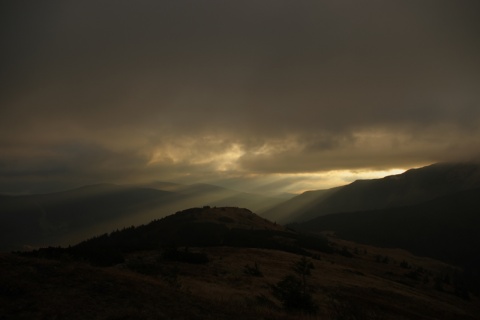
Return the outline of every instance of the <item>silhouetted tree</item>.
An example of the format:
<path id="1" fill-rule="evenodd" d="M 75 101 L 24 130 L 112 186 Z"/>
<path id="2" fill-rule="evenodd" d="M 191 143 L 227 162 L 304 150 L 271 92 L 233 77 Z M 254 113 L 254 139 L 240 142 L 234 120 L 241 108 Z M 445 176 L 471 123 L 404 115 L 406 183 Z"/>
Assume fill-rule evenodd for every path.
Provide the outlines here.
<path id="1" fill-rule="evenodd" d="M 313 299 L 312 294 L 307 282 L 307 276 L 311 276 L 311 271 L 314 267 L 313 263 L 304 256 L 292 266 L 292 268 L 296 275 L 290 274 L 286 276 L 279 282 L 275 285 L 272 286 L 272 292 L 275 297 L 281 301 L 285 309 L 292 311 L 293 310 L 298 310 L 315 313 L 317 309 L 317 307 Z"/>
<path id="2" fill-rule="evenodd" d="M 247 264 L 244 268 L 244 273 L 251 276 L 259 277 L 263 277 L 263 273 L 261 272 L 259 267 L 257 263 L 258 262 L 255 262 L 253 267 Z"/>
<path id="3" fill-rule="evenodd" d="M 307 294 L 307 284 L 306 277 L 311 275 L 311 270 L 315 268 L 314 267 L 313 263 L 304 256 L 302 258 L 293 265 L 293 270 L 301 277 L 302 281 L 302 294 L 305 295 Z"/>

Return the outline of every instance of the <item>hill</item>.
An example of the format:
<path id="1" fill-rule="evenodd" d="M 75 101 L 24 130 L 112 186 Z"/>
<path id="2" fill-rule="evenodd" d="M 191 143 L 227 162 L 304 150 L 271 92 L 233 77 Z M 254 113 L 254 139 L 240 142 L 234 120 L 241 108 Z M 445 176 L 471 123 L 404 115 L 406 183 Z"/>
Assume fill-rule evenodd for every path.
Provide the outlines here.
<path id="1" fill-rule="evenodd" d="M 292 231 L 262 218 L 248 210 L 234 207 L 211 208 L 207 206 L 202 208 L 191 208 L 141 226 L 126 228 L 86 240 L 74 246 L 66 248 L 53 248 L 39 249 L 33 253 L 38 256 L 59 257 L 67 255 L 88 260 L 95 264 L 104 266 L 118 263 L 124 260 L 125 255 L 131 252 L 145 250 L 168 250 L 177 255 L 183 255 L 175 250 L 179 247 L 190 247 L 195 246 L 205 247 L 220 246 L 274 249 L 308 255 L 308 250 L 313 249 L 326 252 L 332 251 L 324 237 L 304 234 Z M 200 257 L 185 254 L 185 259 L 196 259 Z"/>
<path id="2" fill-rule="evenodd" d="M 74 244 L 86 238 L 126 226 L 139 225 L 164 216 L 187 207 L 210 205 L 246 206 L 258 210 L 282 201 L 281 199 L 269 198 L 253 194 L 244 193 L 215 186 L 207 185 L 179 185 L 162 182 L 157 182 L 144 186 L 124 186 L 109 184 L 100 184 L 88 186 L 62 192 L 46 194 L 14 196 L 0 195 L 0 250 L 17 250 L 25 248 Z"/>
<path id="3" fill-rule="evenodd" d="M 480 236 L 478 232 L 480 225 L 480 188 L 476 188 L 441 197 L 415 205 L 376 210 L 332 214 L 319 217 L 304 223 L 296 224 L 295 229 L 312 232 L 331 231 L 342 238 L 362 243 L 385 247 L 402 248 L 418 255 L 427 256 L 472 269 L 478 270 L 480 266 Z"/>
<path id="4" fill-rule="evenodd" d="M 210 246 L 178 248 L 177 255 L 172 255 L 169 249 L 135 250 L 125 254 L 123 262 L 107 267 L 98 267 L 69 256 L 63 256 L 57 259 L 44 259 L 27 255 L 0 254 L 0 313 L 4 319 L 85 319 L 89 318 L 104 319 L 276 319 L 282 320 L 307 319 L 442 319 L 476 319 L 480 311 L 479 298 L 455 284 L 462 279 L 456 268 L 434 260 L 414 256 L 404 251 L 379 248 L 348 242 L 330 236 L 329 243 L 335 250 L 330 253 L 310 249 L 312 269 L 307 281 L 318 309 L 315 315 L 285 310 L 271 288 L 289 278 L 297 261 L 302 261 L 301 254 L 272 249 L 222 246 Z M 238 215 L 228 215 L 234 220 L 243 220 L 250 213 L 238 211 Z M 201 212 L 193 221 L 199 222 L 204 218 Z M 174 219 L 187 218 L 188 210 Z M 207 259 L 191 259 L 202 256 Z M 237 223 L 227 222 L 233 227 Z"/>
<path id="5" fill-rule="evenodd" d="M 421 168 L 408 170 L 402 174 L 390 176 L 381 179 L 359 180 L 345 186 L 320 192 L 316 194 L 304 194 L 284 203 L 269 211 L 266 215 L 271 219 L 276 220 L 276 212 L 281 219 L 277 220 L 281 223 L 300 222 L 310 220 L 316 217 L 333 213 L 382 209 L 421 203 L 438 197 L 473 188 L 480 187 L 480 163 L 440 163 Z M 297 203 L 301 205 L 291 205 Z"/>

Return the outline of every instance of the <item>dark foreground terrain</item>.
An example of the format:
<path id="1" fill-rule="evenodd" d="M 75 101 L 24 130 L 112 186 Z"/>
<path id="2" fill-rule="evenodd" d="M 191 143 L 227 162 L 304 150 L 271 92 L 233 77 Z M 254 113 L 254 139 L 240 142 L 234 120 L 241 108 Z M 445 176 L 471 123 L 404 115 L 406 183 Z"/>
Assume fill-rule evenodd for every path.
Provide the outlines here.
<path id="1" fill-rule="evenodd" d="M 0 254 L 0 319 L 336 319 L 477 319 L 480 312 L 480 301 L 476 293 L 469 290 L 461 269 L 433 259 L 417 257 L 399 249 L 382 249 L 345 241 L 329 235 L 328 246 L 304 247 L 302 235 L 269 222 L 244 209 L 228 208 L 205 208 L 188 210 L 139 228 L 129 229 L 89 240 L 77 246 L 64 249 L 52 248 L 27 254 Z M 137 238 L 137 247 L 117 245 L 117 262 L 106 263 L 85 255 L 85 249 L 91 245 L 113 244 L 119 238 L 124 243 Z M 207 243 L 197 246 L 187 243 L 202 235 L 188 233 L 176 238 L 177 245 L 164 242 L 172 235 L 187 230 L 198 223 L 207 233 L 217 229 L 215 240 L 235 239 L 230 243 Z M 254 239 L 263 239 L 264 246 L 251 247 L 249 231 Z M 144 234 L 150 246 L 141 248 L 138 236 Z M 160 240 L 153 246 L 151 235 L 157 232 Z M 308 268 L 298 269 L 302 262 L 308 262 Z M 245 239 L 245 245 L 241 245 L 240 239 Z"/>

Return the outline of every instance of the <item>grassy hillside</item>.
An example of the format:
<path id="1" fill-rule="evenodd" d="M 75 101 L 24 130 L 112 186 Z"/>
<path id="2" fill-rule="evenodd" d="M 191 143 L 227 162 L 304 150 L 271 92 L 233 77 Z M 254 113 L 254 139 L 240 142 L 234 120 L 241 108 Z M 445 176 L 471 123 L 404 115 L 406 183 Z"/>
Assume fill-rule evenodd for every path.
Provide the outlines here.
<path id="1" fill-rule="evenodd" d="M 460 268 L 431 259 L 418 257 L 400 249 L 385 249 L 346 241 L 328 234 L 319 238 L 300 234 L 268 221 L 246 209 L 205 207 L 185 210 L 143 226 L 129 228 L 91 239 L 69 248 L 47 248 L 29 253 L 0 255 L 0 313 L 4 319 L 43 319 L 47 318 L 70 319 L 249 319 L 476 319 L 480 311 L 480 299 L 465 283 L 468 279 Z M 315 239 L 319 240 L 320 246 L 314 245 Z M 308 307 L 302 303 L 308 297 Z"/>
<path id="2" fill-rule="evenodd" d="M 302 256 L 283 251 L 255 248 L 227 247 L 189 247 L 188 252 L 207 256 L 208 260 L 201 263 L 195 263 L 173 259 L 159 250 L 135 251 L 128 254 L 123 262 L 111 267 L 96 267 L 83 262 L 64 258 L 60 260 L 50 260 L 7 254 L 0 255 L 0 313 L 4 319 L 235 319 L 421 319 L 476 319 L 480 311 L 480 302 L 477 296 L 459 297 L 453 284 L 457 268 L 434 260 L 416 257 L 404 251 L 375 248 L 330 238 L 330 242 L 337 252 L 329 254 L 312 250 L 313 269 L 307 279 L 314 301 L 318 308 L 315 315 L 305 314 L 299 311 L 286 311 L 272 292 L 272 287 L 293 272 L 292 267 Z M 251 273 L 256 269 L 260 273 Z"/>

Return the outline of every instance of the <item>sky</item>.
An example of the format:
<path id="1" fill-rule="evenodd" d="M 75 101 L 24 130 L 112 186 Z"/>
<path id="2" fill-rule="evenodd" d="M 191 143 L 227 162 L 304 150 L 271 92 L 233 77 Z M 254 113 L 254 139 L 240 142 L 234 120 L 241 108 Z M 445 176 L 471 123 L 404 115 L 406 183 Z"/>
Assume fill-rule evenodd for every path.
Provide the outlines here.
<path id="1" fill-rule="evenodd" d="M 169 181 L 181 183 L 210 183 L 245 191 L 264 193 L 295 192 L 332 187 L 363 178 L 374 178 L 437 162 L 478 159 L 480 144 L 480 2 L 476 0 L 318 0 L 312 1 L 292 0 L 209 0 L 15 1 L 1 1 L 0 20 L 2 41 L 0 103 L 0 192 L 17 193 L 47 192 L 100 182 L 139 183 L 150 181 Z"/>

